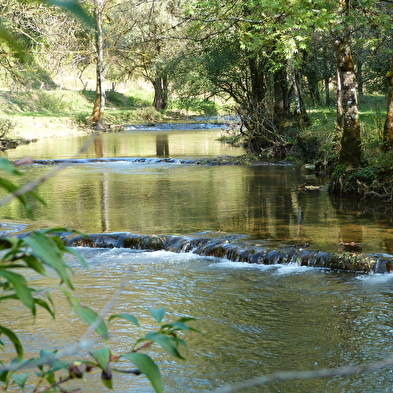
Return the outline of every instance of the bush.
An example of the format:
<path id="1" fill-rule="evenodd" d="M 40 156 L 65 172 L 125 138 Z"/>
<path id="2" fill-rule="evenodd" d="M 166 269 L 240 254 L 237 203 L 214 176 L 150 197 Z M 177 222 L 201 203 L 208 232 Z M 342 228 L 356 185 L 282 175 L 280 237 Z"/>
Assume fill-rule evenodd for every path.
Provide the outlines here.
<path id="1" fill-rule="evenodd" d="M 212 101 L 206 99 L 190 97 L 186 97 L 188 98 L 183 98 L 174 105 L 180 109 L 185 109 L 188 111 L 196 112 L 202 115 L 207 116 L 214 116 L 218 114 L 218 108 L 216 103 Z"/>
<path id="2" fill-rule="evenodd" d="M 149 107 L 142 108 L 137 111 L 137 116 L 143 120 L 147 122 L 152 122 L 152 123 L 160 121 L 162 118 L 162 114 L 153 107 L 149 105 Z"/>
<path id="3" fill-rule="evenodd" d="M 0 139 L 2 139 L 6 137 L 15 129 L 16 125 L 16 123 L 9 118 L 0 118 Z"/>

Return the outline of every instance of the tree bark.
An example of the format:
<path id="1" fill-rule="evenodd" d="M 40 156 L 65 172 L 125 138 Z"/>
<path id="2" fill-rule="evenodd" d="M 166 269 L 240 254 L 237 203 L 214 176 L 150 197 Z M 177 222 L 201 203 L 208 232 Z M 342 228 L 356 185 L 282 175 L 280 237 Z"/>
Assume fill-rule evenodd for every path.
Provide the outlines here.
<path id="1" fill-rule="evenodd" d="M 105 72 L 104 63 L 104 50 L 102 24 L 102 20 L 104 5 L 104 0 L 97 0 L 95 3 L 95 13 L 97 24 L 97 29 L 95 37 L 96 63 L 96 88 L 94 105 L 92 114 L 88 120 L 94 125 L 101 127 L 104 115 L 105 105 L 105 85 L 104 70 Z"/>
<path id="2" fill-rule="evenodd" d="M 338 100 L 338 105 L 342 104 L 342 114 L 341 118 L 342 123 L 342 129 L 341 148 L 339 158 L 339 163 L 356 168 L 361 166 L 361 150 L 360 125 L 357 102 L 357 87 L 353 61 L 350 44 L 350 34 L 348 26 L 343 21 L 348 12 L 348 0 L 339 0 L 338 17 L 338 26 L 341 28 L 335 39 L 336 54 L 337 60 L 337 75 L 338 81 L 337 85 L 341 87 L 341 95 Z M 341 117 L 338 111 L 338 123 Z"/>
<path id="3" fill-rule="evenodd" d="M 299 77 L 294 64 L 293 59 L 291 65 L 292 70 L 291 74 L 293 83 L 294 95 L 295 93 L 296 107 L 295 112 L 298 125 L 300 130 L 303 130 L 311 124 L 303 99 L 301 86 L 299 81 Z"/>
<path id="4" fill-rule="evenodd" d="M 393 55 L 391 61 L 390 68 L 387 74 L 386 74 L 388 82 L 388 86 L 387 109 L 387 113 L 384 125 L 383 136 L 383 141 L 385 150 L 393 150 Z"/>
<path id="5" fill-rule="evenodd" d="M 289 89 L 288 84 L 287 73 L 285 69 L 280 69 L 275 72 L 273 76 L 274 98 L 274 116 L 278 125 L 285 119 L 290 118 L 290 108 Z"/>
<path id="6" fill-rule="evenodd" d="M 161 111 L 167 108 L 168 102 L 168 82 L 166 74 L 165 76 L 157 76 L 153 83 L 155 95 L 154 96 L 153 105 L 156 110 Z"/>
<path id="7" fill-rule="evenodd" d="M 353 61 L 350 46 L 347 38 L 336 39 L 337 55 L 337 65 L 338 75 L 341 87 L 341 102 L 343 114 L 342 115 L 342 130 L 341 147 L 339 159 L 340 164 L 345 164 L 358 168 L 361 164 L 361 152 L 360 125 L 357 102 L 357 97 L 356 92 L 357 88 Z"/>
<path id="8" fill-rule="evenodd" d="M 336 127 L 339 132 L 342 132 L 343 128 L 343 117 L 342 96 L 342 86 L 340 74 L 338 69 L 337 68 L 336 77 L 336 82 L 337 86 L 336 93 Z"/>

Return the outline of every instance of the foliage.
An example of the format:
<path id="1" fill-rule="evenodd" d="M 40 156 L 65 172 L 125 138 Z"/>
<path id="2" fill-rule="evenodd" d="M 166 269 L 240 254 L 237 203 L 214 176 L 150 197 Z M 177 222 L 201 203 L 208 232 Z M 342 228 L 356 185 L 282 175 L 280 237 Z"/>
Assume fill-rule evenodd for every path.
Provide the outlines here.
<path id="1" fill-rule="evenodd" d="M 0 118 L 0 139 L 3 138 L 7 137 L 14 129 L 16 125 L 16 124 L 14 121 L 9 118 Z"/>
<path id="2" fill-rule="evenodd" d="M 74 348 L 71 352 L 55 350 L 42 349 L 38 358 L 25 359 L 22 342 L 14 331 L 6 326 L 6 321 L 0 321 L 0 350 L 5 348 L 6 341 L 1 340 L 5 336 L 13 347 L 17 357 L 7 365 L 5 360 L 0 358 L 0 382 L 5 390 L 12 385 L 17 385 L 23 391 L 30 375 L 30 368 L 38 368 L 35 391 L 43 392 L 49 390 L 67 392 L 62 385 L 71 380 L 80 378 L 94 370 L 100 370 L 101 380 L 105 387 L 112 388 L 113 371 L 128 372 L 117 368 L 117 363 L 125 359 L 129 361 L 138 368 L 129 372 L 136 375 L 145 374 L 156 392 L 161 393 L 163 389 L 160 372 L 154 361 L 147 355 L 139 352 L 157 343 L 175 358 L 184 359 L 178 347 L 188 348 L 181 336 L 183 332 L 201 332 L 188 324 L 195 319 L 191 317 L 180 318 L 172 323 L 163 323 L 165 308 L 150 311 L 154 319 L 160 326 L 156 331 L 150 332 L 137 339 L 129 352 L 116 355 L 110 348 L 108 326 L 113 319 L 120 318 L 140 328 L 139 320 L 131 314 L 125 313 L 109 316 L 105 321 L 102 315 L 82 303 L 68 291 L 74 289 L 70 278 L 69 269 L 63 258 L 66 253 L 71 253 L 87 268 L 87 262 L 74 249 L 64 245 L 60 234 L 74 232 L 67 228 L 54 228 L 45 230 L 34 231 L 23 237 L 4 237 L 0 239 L 0 303 L 3 310 L 10 301 L 18 301 L 35 316 L 37 312 L 37 307 L 44 309 L 54 318 L 55 314 L 55 306 L 50 293 L 31 287 L 25 276 L 29 270 L 41 276 L 48 276 L 48 268 L 53 270 L 67 289 L 61 288 L 64 295 L 68 298 L 71 310 L 103 339 L 103 345 L 95 349 L 91 349 L 91 358 L 63 361 L 62 357 L 66 354 L 72 356 L 78 347 L 85 346 L 85 342 L 73 343 Z M 8 160 L 0 159 L 0 168 L 10 176 L 19 176 L 23 175 Z M 19 188 L 6 178 L 0 177 L 0 186 L 11 194 Z M 26 195 L 19 195 L 19 200 L 31 215 L 32 211 Z M 35 192 L 29 191 L 28 196 L 43 202 Z"/>
<path id="3" fill-rule="evenodd" d="M 162 114 L 153 107 L 152 106 L 148 106 L 143 108 L 137 109 L 137 116 L 144 121 L 149 122 L 156 122 L 158 121 L 162 118 Z"/>
<path id="4" fill-rule="evenodd" d="M 187 111 L 191 110 L 205 116 L 213 116 L 218 114 L 218 105 L 214 102 L 209 100 L 196 97 L 186 97 L 181 99 L 173 105 L 180 109 L 186 109 Z"/>

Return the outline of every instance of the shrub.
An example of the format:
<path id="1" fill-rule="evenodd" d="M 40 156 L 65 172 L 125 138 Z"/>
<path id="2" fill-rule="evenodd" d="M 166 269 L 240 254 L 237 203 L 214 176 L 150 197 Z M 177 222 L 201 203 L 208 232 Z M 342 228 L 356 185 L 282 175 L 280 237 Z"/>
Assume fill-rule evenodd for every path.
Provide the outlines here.
<path id="1" fill-rule="evenodd" d="M 0 118 L 0 139 L 6 138 L 15 128 L 16 127 L 16 123 L 9 118 Z"/>

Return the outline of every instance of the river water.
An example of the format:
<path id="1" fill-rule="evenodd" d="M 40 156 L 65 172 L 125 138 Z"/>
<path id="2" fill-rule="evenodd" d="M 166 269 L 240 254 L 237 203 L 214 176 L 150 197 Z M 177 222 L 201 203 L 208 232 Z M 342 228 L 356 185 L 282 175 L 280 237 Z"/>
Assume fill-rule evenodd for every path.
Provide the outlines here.
<path id="1" fill-rule="evenodd" d="M 154 327 L 148 309 L 165 306 L 169 321 L 184 315 L 197 317 L 197 327 L 206 333 L 204 337 L 194 334 L 185 336 L 190 350 L 184 352 L 187 362 L 172 360 L 160 350 L 148 353 L 159 363 L 167 392 L 208 392 L 217 387 L 275 371 L 306 370 L 369 363 L 391 355 L 393 342 L 393 275 L 360 275 L 332 272 L 290 265 L 253 265 L 187 253 L 179 254 L 163 251 L 145 252 L 141 250 L 78 248 L 86 256 L 90 269 L 82 269 L 70 257 L 69 262 L 76 272 L 73 282 L 82 301 L 99 311 L 125 279 L 128 283 L 112 313 L 128 312 L 138 316 L 145 332 Z M 270 248 L 292 245 L 333 252 L 348 250 L 369 253 L 393 253 L 392 217 L 389 206 L 347 199 L 331 199 L 325 191 L 302 191 L 297 188 L 302 184 L 319 185 L 319 180 L 303 172 L 295 165 L 267 162 L 259 166 L 201 165 L 179 163 L 207 157 L 244 154 L 240 148 L 232 148 L 216 141 L 218 129 L 131 130 L 102 135 L 80 157 L 81 161 L 73 164 L 38 189 L 47 202 L 46 206 L 35 204 L 35 221 L 31 223 L 15 201 L 0 210 L 4 232 L 14 229 L 14 222 L 27 227 L 68 226 L 90 233 L 126 231 L 131 233 L 226 237 L 231 242 L 256 244 Z M 38 281 L 31 276 L 32 283 L 40 287 L 49 287 L 57 304 L 58 314 L 56 322 L 41 311 L 35 321 L 16 306 L 0 311 L 1 319 L 23 336 L 28 356 L 36 356 L 39 347 L 62 348 L 82 336 L 86 327 L 70 314 L 65 300 L 55 288 L 57 281 L 50 278 Z M 249 392 L 390 392 L 393 380 L 392 369 L 384 369 L 355 376 L 271 384 Z M 35 159 L 66 159 L 72 157 L 87 137 L 49 139 L 5 152 L 4 156 L 13 160 L 29 154 Z M 113 349 L 118 352 L 126 351 L 140 332 L 119 319 L 111 323 Z M 115 377 L 115 392 L 153 392 L 144 376 L 132 377 L 120 374 Z M 36 164 L 22 169 L 29 181 L 51 170 L 53 166 Z M 82 384 L 85 392 L 95 392 L 101 389 L 97 374 L 88 378 Z"/>

